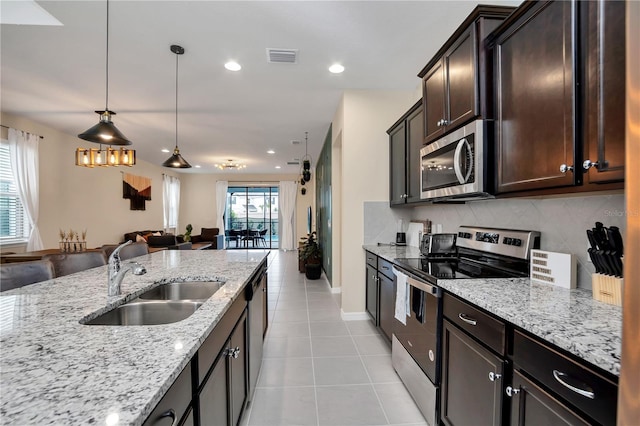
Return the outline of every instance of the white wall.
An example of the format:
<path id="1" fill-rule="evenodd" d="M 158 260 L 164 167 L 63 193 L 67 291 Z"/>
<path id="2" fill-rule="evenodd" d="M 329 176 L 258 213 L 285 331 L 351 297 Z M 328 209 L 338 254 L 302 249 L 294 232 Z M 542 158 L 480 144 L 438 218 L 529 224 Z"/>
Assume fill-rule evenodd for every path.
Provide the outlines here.
<path id="1" fill-rule="evenodd" d="M 39 145 L 40 200 L 39 227 L 45 249 L 58 247 L 60 228 L 67 230 L 71 228 L 77 231 L 87 230 L 87 247 L 91 248 L 122 241 L 124 233 L 132 231 L 163 228 L 162 185 L 162 174 L 177 176 L 181 181 L 181 195 L 179 229 L 183 233 L 187 223 L 192 223 L 195 234 L 203 227 L 216 227 L 215 182 L 220 179 L 236 182 L 274 182 L 299 179 L 299 175 L 202 174 L 177 173 L 172 170 L 138 159 L 136 165 L 130 168 L 126 167 L 88 168 L 75 166 L 75 150 L 79 147 L 93 148 L 99 145 L 80 140 L 77 136 L 60 132 L 21 117 L 4 113 L 0 115 L 3 125 L 43 136 Z M 152 191 L 151 200 L 146 202 L 146 211 L 131 211 L 129 200 L 122 198 L 122 172 L 147 177 L 152 179 Z M 306 184 L 307 192 L 303 197 L 298 189 L 296 214 L 298 218 L 296 229 L 296 239 L 306 235 L 306 209 L 310 204 L 315 212 L 315 169 L 310 182 Z M 2 251 L 23 252 L 25 245 L 1 247 Z"/>
<path id="2" fill-rule="evenodd" d="M 39 227 L 45 249 L 58 247 L 60 228 L 67 230 L 71 228 L 77 231 L 87 230 L 87 247 L 97 247 L 103 244 L 120 242 L 125 232 L 148 229 L 162 229 L 163 223 L 162 198 L 162 173 L 177 175 L 172 171 L 138 159 L 136 166 L 131 167 L 87 168 L 75 166 L 75 150 L 79 147 L 93 148 L 99 145 L 81 140 L 75 135 L 65 134 L 23 118 L 4 113 L 1 116 L 1 124 L 42 136 L 39 147 L 40 198 Z M 122 171 L 152 179 L 152 191 L 151 200 L 146 202 L 146 211 L 131 211 L 129 200 L 122 198 Z M 10 251 L 24 251 L 24 247 L 12 247 Z"/>
<path id="3" fill-rule="evenodd" d="M 385 91 L 351 90 L 345 92 L 342 102 L 332 125 L 334 142 L 336 137 L 341 136 L 340 164 L 332 164 L 341 168 L 341 208 L 340 212 L 341 231 L 339 236 L 333 236 L 341 242 L 341 267 L 340 276 L 342 287 L 342 309 L 345 314 L 356 314 L 365 312 L 365 257 L 362 247 L 364 235 L 364 201 L 388 201 L 389 189 L 389 151 L 387 129 L 417 101 L 415 91 Z"/>

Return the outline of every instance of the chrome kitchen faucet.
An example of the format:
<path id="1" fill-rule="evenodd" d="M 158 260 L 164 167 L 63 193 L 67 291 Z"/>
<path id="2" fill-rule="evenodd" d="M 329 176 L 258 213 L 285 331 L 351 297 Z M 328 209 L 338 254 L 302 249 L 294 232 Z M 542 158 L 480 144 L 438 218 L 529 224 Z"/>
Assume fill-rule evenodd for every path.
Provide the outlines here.
<path id="1" fill-rule="evenodd" d="M 108 296 L 116 296 L 121 294 L 121 284 L 126 273 L 131 270 L 134 275 L 143 275 L 147 272 L 145 267 L 137 262 L 127 262 L 122 265 L 119 252 L 122 248 L 132 243 L 130 239 L 116 248 L 109 257 L 108 264 Z"/>

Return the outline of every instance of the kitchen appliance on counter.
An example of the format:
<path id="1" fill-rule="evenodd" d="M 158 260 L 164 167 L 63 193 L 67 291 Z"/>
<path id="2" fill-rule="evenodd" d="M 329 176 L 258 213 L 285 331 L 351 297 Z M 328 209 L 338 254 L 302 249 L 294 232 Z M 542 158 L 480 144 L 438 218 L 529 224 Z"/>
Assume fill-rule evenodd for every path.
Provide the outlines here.
<path id="1" fill-rule="evenodd" d="M 443 201 L 450 200 L 461 201 L 492 197 L 488 190 L 489 181 L 486 174 L 484 145 L 488 130 L 484 120 L 476 120 L 424 147 L 420 151 L 421 189 L 421 200 Z"/>
<path id="2" fill-rule="evenodd" d="M 438 281 L 445 279 L 509 278 L 529 276 L 529 250 L 540 248 L 540 232 L 464 226 L 460 226 L 457 234 L 425 234 L 421 248 L 422 257 L 416 258 L 394 258 L 394 265 L 400 273 L 406 275 L 408 307 L 405 325 L 396 320 L 392 340 L 392 365 L 411 394 L 428 423 L 433 426 L 439 424 L 441 366 L 442 302 L 442 289 L 438 287 Z"/>

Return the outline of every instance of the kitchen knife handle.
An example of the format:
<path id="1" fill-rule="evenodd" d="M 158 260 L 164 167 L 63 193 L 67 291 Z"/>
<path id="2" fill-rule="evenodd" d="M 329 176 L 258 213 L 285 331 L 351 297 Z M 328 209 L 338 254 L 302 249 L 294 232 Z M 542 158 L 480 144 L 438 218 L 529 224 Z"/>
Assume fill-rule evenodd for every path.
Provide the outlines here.
<path id="1" fill-rule="evenodd" d="M 619 228 L 616 226 L 612 226 L 608 228 L 608 235 L 609 241 L 613 250 L 616 250 L 619 256 L 622 257 L 624 253 L 623 244 L 623 240 Z"/>

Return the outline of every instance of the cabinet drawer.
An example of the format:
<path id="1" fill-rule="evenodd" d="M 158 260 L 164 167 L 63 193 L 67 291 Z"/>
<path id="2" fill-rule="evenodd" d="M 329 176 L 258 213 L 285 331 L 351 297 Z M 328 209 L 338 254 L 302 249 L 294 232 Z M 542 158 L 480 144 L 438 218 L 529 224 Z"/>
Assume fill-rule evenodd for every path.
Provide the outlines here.
<path id="1" fill-rule="evenodd" d="M 156 426 L 164 425 L 168 426 L 173 424 L 177 424 L 183 415 L 188 409 L 192 399 L 191 374 L 191 362 L 184 369 L 143 424 L 143 426 Z"/>
<path id="2" fill-rule="evenodd" d="M 366 251 L 366 263 L 376 269 L 378 268 L 378 256 L 370 252 Z"/>
<path id="3" fill-rule="evenodd" d="M 603 425 L 614 425 L 616 421 L 616 409 L 618 385 L 591 369 L 563 355 L 551 348 L 517 331 L 514 336 L 514 367 L 524 371 L 561 397 Z"/>
<path id="4" fill-rule="evenodd" d="M 202 384 L 218 355 L 223 348 L 237 322 L 240 318 L 247 304 L 245 298 L 242 296 L 235 301 L 206 339 L 198 351 L 198 379 L 197 388 Z"/>
<path id="5" fill-rule="evenodd" d="M 382 258 L 378 258 L 378 272 L 383 274 L 389 278 L 393 280 L 394 276 L 392 268 L 392 263 Z"/>
<path id="6" fill-rule="evenodd" d="M 443 302 L 444 306 L 443 311 L 445 316 L 452 322 L 495 351 L 500 354 L 504 354 L 505 350 L 505 323 L 483 312 L 469 304 L 445 292 Z"/>

